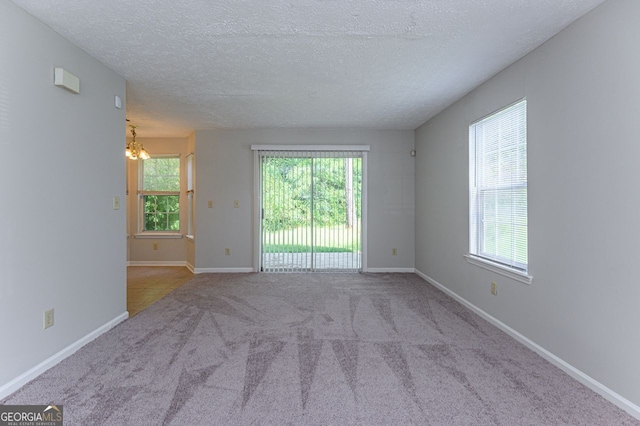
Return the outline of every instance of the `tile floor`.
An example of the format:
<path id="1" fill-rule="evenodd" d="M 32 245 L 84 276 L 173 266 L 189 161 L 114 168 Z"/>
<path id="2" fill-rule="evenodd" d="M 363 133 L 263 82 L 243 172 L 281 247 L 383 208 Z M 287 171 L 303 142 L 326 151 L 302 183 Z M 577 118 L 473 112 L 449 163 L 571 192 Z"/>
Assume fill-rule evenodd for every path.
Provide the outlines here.
<path id="1" fill-rule="evenodd" d="M 141 266 L 129 266 L 127 269 L 127 308 L 130 317 L 135 315 L 140 312 L 153 303 L 187 282 L 195 275 L 185 267 L 175 267 L 153 266 L 149 267 Z"/>

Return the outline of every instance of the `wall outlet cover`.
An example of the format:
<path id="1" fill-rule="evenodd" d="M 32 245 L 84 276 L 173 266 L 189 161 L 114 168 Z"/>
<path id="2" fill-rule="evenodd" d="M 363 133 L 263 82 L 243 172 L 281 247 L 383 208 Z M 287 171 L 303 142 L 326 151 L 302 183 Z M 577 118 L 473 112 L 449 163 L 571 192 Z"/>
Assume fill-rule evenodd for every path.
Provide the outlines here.
<path id="1" fill-rule="evenodd" d="M 44 321 L 43 328 L 46 329 L 52 327 L 54 324 L 54 308 L 47 310 L 44 313 Z"/>

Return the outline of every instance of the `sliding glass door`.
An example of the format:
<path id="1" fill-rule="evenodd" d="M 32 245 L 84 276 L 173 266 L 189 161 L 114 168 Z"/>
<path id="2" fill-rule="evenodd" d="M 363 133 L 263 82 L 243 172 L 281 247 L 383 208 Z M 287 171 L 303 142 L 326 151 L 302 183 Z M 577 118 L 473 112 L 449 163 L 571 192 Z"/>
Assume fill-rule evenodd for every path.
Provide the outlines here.
<path id="1" fill-rule="evenodd" d="M 362 267 L 362 247 L 363 153 L 359 151 L 267 151 L 259 152 L 260 194 L 260 270 L 268 272 L 339 271 L 359 271 Z"/>

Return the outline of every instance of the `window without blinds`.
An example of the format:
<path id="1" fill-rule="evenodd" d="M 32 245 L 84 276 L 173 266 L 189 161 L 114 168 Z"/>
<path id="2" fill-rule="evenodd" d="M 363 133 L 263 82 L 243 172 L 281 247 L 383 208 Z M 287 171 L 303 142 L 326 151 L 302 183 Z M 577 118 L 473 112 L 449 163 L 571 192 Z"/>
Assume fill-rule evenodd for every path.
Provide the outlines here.
<path id="1" fill-rule="evenodd" d="M 195 154 L 191 153 L 186 156 L 187 192 L 187 235 L 193 238 L 194 234 L 194 214 L 195 210 L 194 185 L 194 179 L 195 175 L 194 170 L 194 155 Z"/>
<path id="2" fill-rule="evenodd" d="M 470 125 L 470 250 L 471 254 L 509 267 L 526 273 L 528 267 L 527 238 L 527 145 L 526 100 L 522 100 Z"/>

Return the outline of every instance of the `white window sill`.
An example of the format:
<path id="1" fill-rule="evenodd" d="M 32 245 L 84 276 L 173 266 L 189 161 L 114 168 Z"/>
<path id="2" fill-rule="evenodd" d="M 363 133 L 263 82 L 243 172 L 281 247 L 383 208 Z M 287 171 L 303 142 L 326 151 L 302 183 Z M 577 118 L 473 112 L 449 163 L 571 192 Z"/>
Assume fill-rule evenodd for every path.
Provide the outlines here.
<path id="1" fill-rule="evenodd" d="M 134 238 L 139 239 L 179 239 L 183 237 L 183 235 L 179 233 L 158 233 L 150 232 L 148 233 L 142 233 L 136 234 L 135 233 Z"/>
<path id="2" fill-rule="evenodd" d="M 191 241 L 194 241 L 195 239 L 194 235 L 184 235 L 185 238 Z"/>
<path id="3" fill-rule="evenodd" d="M 523 272 L 511 269 L 505 266 L 487 260 L 476 256 L 470 255 L 464 255 L 465 259 L 469 263 L 499 274 L 513 279 L 526 284 L 531 284 L 533 277 Z"/>

